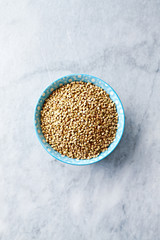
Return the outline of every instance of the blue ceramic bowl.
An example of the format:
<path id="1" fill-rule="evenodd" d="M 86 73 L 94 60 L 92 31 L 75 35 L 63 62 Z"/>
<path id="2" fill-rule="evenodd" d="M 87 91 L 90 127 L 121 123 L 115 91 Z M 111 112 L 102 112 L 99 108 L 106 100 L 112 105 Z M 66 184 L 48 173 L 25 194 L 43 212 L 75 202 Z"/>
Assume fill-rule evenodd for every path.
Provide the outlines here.
<path id="1" fill-rule="evenodd" d="M 35 128 L 37 136 L 40 142 L 47 152 L 55 158 L 63 162 L 68 164 L 79 165 L 86 165 L 94 163 L 99 161 L 108 156 L 116 147 L 120 141 L 121 138 L 123 134 L 125 122 L 125 118 L 124 111 L 122 104 L 117 94 L 116 93 L 107 83 L 100 79 L 96 77 L 84 74 L 79 75 L 75 74 L 71 75 L 65 76 L 55 81 L 49 86 L 45 89 L 38 101 L 35 111 Z M 52 148 L 46 141 L 43 135 L 40 124 L 40 116 L 41 110 L 46 98 L 48 98 L 52 91 L 60 87 L 61 86 L 71 82 L 73 81 L 79 81 L 90 82 L 100 87 L 106 91 L 110 96 L 110 97 L 116 105 L 117 110 L 118 114 L 118 128 L 114 142 L 110 144 L 109 148 L 104 152 L 103 152 L 97 157 L 91 159 L 87 159 L 79 160 L 73 159 L 66 156 L 63 156 Z"/>

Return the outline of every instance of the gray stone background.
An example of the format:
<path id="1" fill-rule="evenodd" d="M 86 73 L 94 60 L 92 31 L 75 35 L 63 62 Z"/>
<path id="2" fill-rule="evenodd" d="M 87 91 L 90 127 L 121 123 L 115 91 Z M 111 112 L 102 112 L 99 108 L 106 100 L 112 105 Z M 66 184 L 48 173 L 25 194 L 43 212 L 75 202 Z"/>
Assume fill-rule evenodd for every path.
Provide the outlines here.
<path id="1" fill-rule="evenodd" d="M 33 239 L 42 240 L 65 240 L 120 240 L 160 240 L 160 96 L 160 0 L 154 0 L 108 0 L 104 1 L 92 0 L 70 0 L 66 1 L 44 0 L 12 0 L 0 0 L 0 120 L 0 240 L 29 240 Z M 104 160 L 92 165 L 81 167 L 72 166 L 63 164 L 53 158 L 41 147 L 35 134 L 33 117 L 36 103 L 43 90 L 53 81 L 60 77 L 72 73 L 87 73 L 101 78 L 113 87 L 121 99 L 123 104 L 126 116 L 126 124 L 123 138 L 115 151 Z"/>

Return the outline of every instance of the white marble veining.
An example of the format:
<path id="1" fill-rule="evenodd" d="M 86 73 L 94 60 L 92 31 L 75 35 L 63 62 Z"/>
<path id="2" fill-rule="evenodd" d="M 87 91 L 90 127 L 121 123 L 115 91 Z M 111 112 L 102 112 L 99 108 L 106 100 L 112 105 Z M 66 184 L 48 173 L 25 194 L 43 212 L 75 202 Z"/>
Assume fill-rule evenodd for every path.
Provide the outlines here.
<path id="1" fill-rule="evenodd" d="M 0 113 L 1 119 L 0 132 L 0 240 L 45 240 L 65 240 L 120 240 L 160 240 L 160 96 L 160 0 L 144 0 L 90 0 L 86 1 L 76 0 L 63 1 L 49 0 L 9 0 L 0 0 Z M 51 157 L 40 145 L 35 135 L 33 117 L 36 103 L 44 88 L 57 78 L 70 73 L 85 73 L 99 77 L 111 85 L 116 91 L 121 99 L 124 106 L 126 117 L 126 125 L 123 138 L 115 151 L 106 159 L 90 166 L 80 167 L 62 164 Z"/>

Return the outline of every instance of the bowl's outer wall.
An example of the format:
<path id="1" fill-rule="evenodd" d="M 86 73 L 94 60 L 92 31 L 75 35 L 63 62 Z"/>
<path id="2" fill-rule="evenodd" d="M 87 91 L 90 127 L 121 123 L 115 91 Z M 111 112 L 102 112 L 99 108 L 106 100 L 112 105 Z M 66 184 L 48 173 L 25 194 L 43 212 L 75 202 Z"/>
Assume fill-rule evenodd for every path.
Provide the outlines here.
<path id="1" fill-rule="evenodd" d="M 84 74 L 75 74 L 71 75 L 65 76 L 55 81 L 49 86 L 48 86 L 42 94 L 38 101 L 35 111 L 35 128 L 37 136 L 40 142 L 47 152 L 53 156 L 55 158 L 61 161 L 69 164 L 78 165 L 85 165 L 89 164 L 94 163 L 101 160 L 106 157 L 115 149 L 119 142 L 123 134 L 125 122 L 125 118 L 124 111 L 122 104 L 117 94 L 116 93 L 107 83 L 100 79 L 96 77 Z M 42 107 L 44 103 L 46 98 L 48 98 L 51 93 L 56 89 L 68 83 L 72 82 L 73 81 L 79 81 L 90 82 L 100 87 L 106 91 L 110 96 L 110 97 L 116 105 L 117 110 L 118 114 L 118 129 L 116 135 L 116 137 L 114 141 L 105 152 L 101 153 L 98 157 L 90 159 L 86 159 L 80 160 L 69 158 L 67 156 L 63 156 L 52 148 L 46 141 L 43 135 L 41 128 L 40 116 Z"/>

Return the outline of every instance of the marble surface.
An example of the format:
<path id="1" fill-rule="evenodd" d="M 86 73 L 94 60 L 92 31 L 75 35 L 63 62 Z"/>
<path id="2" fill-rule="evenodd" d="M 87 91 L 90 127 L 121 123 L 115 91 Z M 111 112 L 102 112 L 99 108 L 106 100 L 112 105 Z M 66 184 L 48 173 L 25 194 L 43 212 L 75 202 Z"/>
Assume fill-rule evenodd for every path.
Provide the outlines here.
<path id="1" fill-rule="evenodd" d="M 160 239 L 160 96 L 160 0 L 123 0 L 99 0 L 75 0 L 64 1 L 48 0 L 22 0 L 4 1 L 0 0 L 0 113 L 1 119 L 0 132 L 0 240 L 29 240 L 33 239 L 42 240 L 46 239 L 71 240 L 105 240 L 109 239 L 116 240 L 156 240 Z M 113 87 L 121 99 L 124 106 L 126 117 L 126 125 L 123 137 L 118 147 L 110 156 L 96 164 L 80 167 L 62 164 L 51 157 L 40 145 L 35 134 L 33 118 L 36 103 L 43 90 L 54 80 L 64 75 L 73 73 L 87 73 L 101 78 Z"/>

